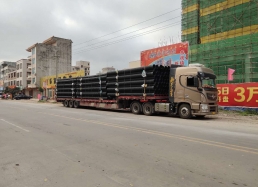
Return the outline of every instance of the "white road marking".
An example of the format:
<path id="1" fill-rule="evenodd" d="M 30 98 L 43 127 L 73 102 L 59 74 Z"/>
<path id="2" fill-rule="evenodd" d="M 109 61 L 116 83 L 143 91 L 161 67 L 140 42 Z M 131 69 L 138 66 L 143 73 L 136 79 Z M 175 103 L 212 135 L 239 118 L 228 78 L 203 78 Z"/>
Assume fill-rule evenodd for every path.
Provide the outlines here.
<path id="1" fill-rule="evenodd" d="M 30 132 L 30 131 L 21 127 L 7 121 L 3 119 L 0 119 L 3 121 L 11 125 L 23 130 L 26 132 Z"/>

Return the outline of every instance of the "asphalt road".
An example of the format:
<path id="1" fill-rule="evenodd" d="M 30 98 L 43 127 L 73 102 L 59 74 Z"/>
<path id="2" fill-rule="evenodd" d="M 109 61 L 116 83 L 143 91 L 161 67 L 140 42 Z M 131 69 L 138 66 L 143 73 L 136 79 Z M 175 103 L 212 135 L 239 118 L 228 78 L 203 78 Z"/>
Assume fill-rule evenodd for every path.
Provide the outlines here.
<path id="1" fill-rule="evenodd" d="M 258 187 L 258 123 L 241 122 L 236 119 L 228 120 L 221 120 L 214 118 L 210 118 L 203 120 L 186 120 L 164 116 L 139 116 L 126 112 L 120 112 L 97 110 L 65 108 L 58 104 L 47 104 L 18 101 L 8 101 L 0 100 L 0 187 L 96 187 L 100 186 L 107 187 L 133 186 L 138 187 L 161 187 L 165 186 L 188 187 L 202 186 L 207 187 L 220 187 L 241 186 Z"/>

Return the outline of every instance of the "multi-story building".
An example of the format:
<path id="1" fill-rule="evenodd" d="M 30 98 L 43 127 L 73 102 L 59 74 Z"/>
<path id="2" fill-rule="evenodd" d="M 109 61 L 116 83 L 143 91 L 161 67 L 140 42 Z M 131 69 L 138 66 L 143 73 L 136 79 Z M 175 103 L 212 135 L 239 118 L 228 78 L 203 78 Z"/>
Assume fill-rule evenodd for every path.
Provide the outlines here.
<path id="1" fill-rule="evenodd" d="M 16 70 L 14 70 L 8 73 L 6 73 L 6 76 L 5 85 L 9 87 L 14 86 L 16 86 Z"/>
<path id="2" fill-rule="evenodd" d="M 139 60 L 135 61 L 129 62 L 129 68 L 134 68 L 141 67 L 141 62 L 142 61 Z"/>
<path id="3" fill-rule="evenodd" d="M 76 64 L 76 66 L 72 66 L 72 71 L 82 71 L 82 69 L 85 73 L 85 76 L 89 76 L 90 74 L 90 62 L 86 61 L 77 61 Z"/>
<path id="4" fill-rule="evenodd" d="M 31 62 L 27 59 L 22 59 L 16 62 L 17 71 L 16 69 L 16 86 L 20 88 L 22 90 L 28 87 L 26 86 L 30 84 L 31 84 Z"/>
<path id="5" fill-rule="evenodd" d="M 1 81 L 0 89 L 1 91 L 4 90 L 5 87 L 10 85 L 8 85 L 9 81 L 9 78 L 7 74 L 14 71 L 15 69 L 16 71 L 16 62 L 15 62 L 4 61 L 0 63 L 0 81 L 1 79 L 0 83 Z"/>
<path id="6" fill-rule="evenodd" d="M 26 49 L 26 50 L 32 54 L 30 58 L 31 62 L 31 76 L 28 75 L 28 80 L 31 80 L 31 84 L 28 84 L 28 88 L 26 92 L 33 96 L 33 97 L 37 97 L 38 92 L 39 93 L 38 89 L 40 86 L 40 78 L 46 76 L 53 75 L 57 75 L 61 73 L 71 72 L 72 42 L 70 39 L 66 39 L 55 37 L 54 36 L 40 43 L 37 43 Z M 54 83 L 56 80 L 54 78 Z"/>

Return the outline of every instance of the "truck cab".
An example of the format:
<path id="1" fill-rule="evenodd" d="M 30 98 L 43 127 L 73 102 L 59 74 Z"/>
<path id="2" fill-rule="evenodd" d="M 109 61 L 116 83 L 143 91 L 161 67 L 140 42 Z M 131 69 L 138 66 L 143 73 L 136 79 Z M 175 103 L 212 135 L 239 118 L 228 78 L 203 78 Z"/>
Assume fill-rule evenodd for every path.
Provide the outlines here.
<path id="1" fill-rule="evenodd" d="M 181 67 L 171 68 L 170 75 L 169 99 L 172 106 L 172 110 L 182 118 L 190 118 L 194 116 L 201 118 L 207 115 L 214 115 L 218 113 L 218 107 L 217 103 L 218 93 L 216 86 L 216 76 L 212 70 L 201 65 L 192 65 L 188 67 Z"/>

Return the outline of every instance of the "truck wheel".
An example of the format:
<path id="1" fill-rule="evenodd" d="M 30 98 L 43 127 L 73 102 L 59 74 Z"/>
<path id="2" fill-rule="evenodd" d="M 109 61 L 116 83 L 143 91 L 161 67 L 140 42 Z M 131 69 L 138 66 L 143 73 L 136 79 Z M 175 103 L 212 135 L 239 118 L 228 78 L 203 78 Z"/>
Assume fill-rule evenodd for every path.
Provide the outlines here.
<path id="1" fill-rule="evenodd" d="M 65 101 L 62 102 L 63 106 L 65 106 Z"/>
<path id="2" fill-rule="evenodd" d="M 79 101 L 74 101 L 74 108 L 79 108 L 80 104 Z"/>
<path id="3" fill-rule="evenodd" d="M 67 107 L 69 106 L 69 101 L 67 100 L 64 101 L 64 106 Z"/>
<path id="4" fill-rule="evenodd" d="M 148 116 L 150 116 L 154 114 L 154 107 L 152 103 L 148 102 L 144 104 L 143 107 L 143 113 Z"/>
<path id="5" fill-rule="evenodd" d="M 192 118 L 191 108 L 190 105 L 186 104 L 182 104 L 179 109 L 179 116 L 184 119 L 188 119 Z"/>
<path id="6" fill-rule="evenodd" d="M 69 102 L 69 107 L 72 108 L 74 107 L 74 102 L 75 101 L 71 100 Z"/>
<path id="7" fill-rule="evenodd" d="M 133 114 L 138 114 L 142 113 L 142 107 L 140 103 L 135 101 L 135 103 L 134 101 L 131 105 L 131 110 Z"/>

